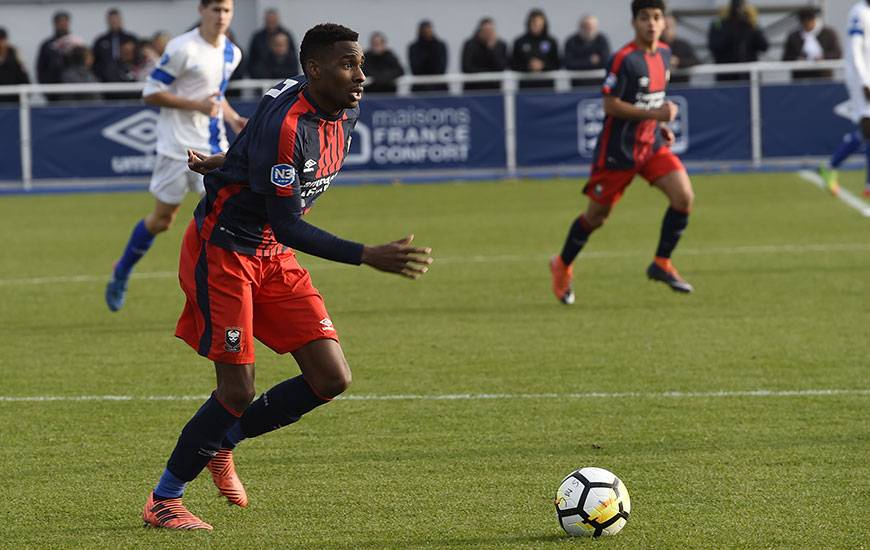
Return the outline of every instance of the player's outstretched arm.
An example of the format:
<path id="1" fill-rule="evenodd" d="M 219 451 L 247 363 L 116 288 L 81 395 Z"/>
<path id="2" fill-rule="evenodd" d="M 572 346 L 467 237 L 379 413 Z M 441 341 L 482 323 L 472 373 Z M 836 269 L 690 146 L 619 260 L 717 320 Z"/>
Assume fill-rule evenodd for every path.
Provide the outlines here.
<path id="1" fill-rule="evenodd" d="M 294 249 L 328 260 L 355 265 L 365 264 L 382 271 L 399 274 L 407 278 L 416 279 L 426 272 L 432 261 L 429 248 L 411 246 L 413 235 L 384 245 L 370 246 L 340 238 L 303 220 L 299 194 L 297 192 L 290 196 L 266 196 L 266 205 L 269 223 L 278 242 Z"/>
<path id="2" fill-rule="evenodd" d="M 211 171 L 219 168 L 223 166 L 225 159 L 225 153 L 220 153 L 210 156 L 189 149 L 187 150 L 188 158 L 188 167 L 190 170 L 204 175 Z"/>
<path id="3" fill-rule="evenodd" d="M 432 264 L 431 248 L 410 246 L 415 236 L 411 234 L 402 239 L 378 246 L 364 246 L 362 256 L 362 263 L 384 272 L 395 273 L 411 279 L 417 279 L 428 271 L 428 266 Z"/>

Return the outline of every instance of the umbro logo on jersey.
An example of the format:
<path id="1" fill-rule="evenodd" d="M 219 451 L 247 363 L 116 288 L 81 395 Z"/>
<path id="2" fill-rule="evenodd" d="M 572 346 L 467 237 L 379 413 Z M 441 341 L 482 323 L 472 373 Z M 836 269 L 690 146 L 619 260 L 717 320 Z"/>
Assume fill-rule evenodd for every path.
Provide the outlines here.
<path id="1" fill-rule="evenodd" d="M 316 160 L 312 159 L 308 159 L 305 163 L 304 166 L 303 173 L 307 173 L 315 170 L 316 169 L 318 164 Z"/>
<path id="2" fill-rule="evenodd" d="M 335 330 L 332 321 L 328 318 L 324 318 L 319 322 L 321 325 L 321 330 L 325 332 L 334 332 Z"/>
<path id="3" fill-rule="evenodd" d="M 645 76 L 641 76 L 638 81 L 638 85 L 643 88 L 644 87 L 648 87 L 650 82 L 649 78 Z"/>

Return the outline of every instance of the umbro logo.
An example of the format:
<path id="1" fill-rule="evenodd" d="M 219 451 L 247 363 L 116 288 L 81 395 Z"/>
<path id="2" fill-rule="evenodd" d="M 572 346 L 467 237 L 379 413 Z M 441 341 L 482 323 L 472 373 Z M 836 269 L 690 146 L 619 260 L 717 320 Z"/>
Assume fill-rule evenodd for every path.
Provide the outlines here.
<path id="1" fill-rule="evenodd" d="M 334 332 L 335 330 L 332 321 L 328 318 L 324 318 L 319 322 L 321 325 L 321 330 L 325 332 Z"/>
<path id="2" fill-rule="evenodd" d="M 303 173 L 306 173 L 311 172 L 315 170 L 318 164 L 317 160 L 311 159 L 307 159 L 304 165 Z"/>

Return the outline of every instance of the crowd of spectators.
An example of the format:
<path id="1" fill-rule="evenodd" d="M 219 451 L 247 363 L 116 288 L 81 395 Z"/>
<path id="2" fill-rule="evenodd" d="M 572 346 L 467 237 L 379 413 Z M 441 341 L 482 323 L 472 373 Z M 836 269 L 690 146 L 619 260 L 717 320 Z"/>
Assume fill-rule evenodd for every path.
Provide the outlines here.
<path id="1" fill-rule="evenodd" d="M 159 60 L 170 37 L 163 31 L 148 37 L 138 37 L 124 29 L 121 12 L 114 7 L 106 12 L 107 30 L 90 45 L 71 32 L 71 15 L 61 10 L 53 15 L 53 34 L 40 45 L 36 66 L 37 81 L 42 83 L 107 82 L 132 82 L 144 80 Z M 550 34 L 547 17 L 541 9 L 532 9 L 526 17 L 525 32 L 509 44 L 499 36 L 494 19 L 483 17 L 461 48 L 461 69 L 464 74 L 510 70 L 526 73 L 536 73 L 564 68 L 570 70 L 603 69 L 613 49 L 608 37 L 600 30 L 598 19 L 593 15 L 583 15 L 579 20 L 576 32 L 567 38 L 561 48 L 556 38 Z M 758 23 L 757 11 L 743 0 L 731 0 L 710 23 L 707 39 L 709 53 L 715 63 L 753 62 L 770 47 L 768 40 Z M 242 64 L 232 76 L 233 80 L 244 77 L 276 79 L 301 72 L 294 35 L 281 24 L 279 13 L 273 8 L 265 11 L 263 27 L 252 36 Z M 817 8 L 804 8 L 797 13 L 800 26 L 786 38 L 782 60 L 838 59 L 842 54 L 837 32 L 821 23 Z M 407 48 L 408 69 L 412 75 L 440 75 L 447 71 L 449 46 L 439 38 L 431 21 L 423 20 L 418 25 L 416 38 Z M 405 69 L 382 32 L 373 32 L 369 38 L 364 71 L 369 78 L 368 90 L 372 92 L 396 92 L 396 78 L 405 74 Z M 678 35 L 678 20 L 669 14 L 663 41 L 671 46 L 671 68 L 687 68 L 702 62 L 693 45 Z M 6 30 L 0 27 L 0 85 L 28 83 L 30 79 L 15 49 L 9 42 Z M 522 80 L 521 88 L 553 88 L 552 79 Z M 498 89 L 500 81 L 465 83 L 466 90 Z M 830 70 L 810 70 L 795 72 L 794 78 L 830 77 Z M 443 84 L 416 84 L 413 91 L 442 91 L 448 88 Z M 79 99 L 95 97 L 91 94 L 53 94 L 48 99 Z M 573 79 L 573 86 L 595 86 L 601 79 Z M 746 80 L 748 74 L 718 74 L 718 80 Z M 137 94 L 107 93 L 108 98 L 131 98 Z M 685 75 L 675 75 L 674 82 L 687 82 Z"/>

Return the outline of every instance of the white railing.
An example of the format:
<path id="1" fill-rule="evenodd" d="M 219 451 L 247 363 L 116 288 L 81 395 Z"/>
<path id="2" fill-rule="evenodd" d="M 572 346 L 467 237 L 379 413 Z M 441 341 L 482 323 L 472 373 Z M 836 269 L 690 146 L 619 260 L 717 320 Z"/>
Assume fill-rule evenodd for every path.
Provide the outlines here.
<path id="1" fill-rule="evenodd" d="M 396 80 L 398 96 L 414 95 L 410 88 L 416 84 L 446 84 L 450 95 L 464 94 L 462 87 L 464 83 L 487 82 L 499 82 L 504 101 L 506 166 L 507 174 L 513 177 L 517 172 L 516 141 L 516 120 L 515 97 L 522 81 L 552 80 L 557 93 L 571 90 L 571 80 L 604 78 L 604 70 L 581 71 L 560 70 L 532 74 L 509 71 L 467 74 L 463 73 L 451 73 L 442 75 L 404 76 Z M 703 76 L 748 73 L 750 77 L 751 145 L 753 166 L 759 167 L 762 161 L 761 136 L 762 115 L 761 111 L 760 90 L 763 78 L 770 75 L 805 70 L 827 70 L 838 71 L 843 68 L 843 60 L 826 60 L 828 61 L 762 62 L 731 64 L 710 64 L 674 71 L 674 75 Z M 136 92 L 142 92 L 144 82 L 130 83 L 31 84 L 27 85 L 0 86 L 0 95 L 18 95 L 20 115 L 20 149 L 22 172 L 22 182 L 25 189 L 30 189 L 32 185 L 32 162 L 30 109 L 36 104 L 34 100 L 45 94 Z M 276 80 L 244 79 L 230 82 L 229 89 L 254 90 L 259 96 L 275 84 Z"/>

